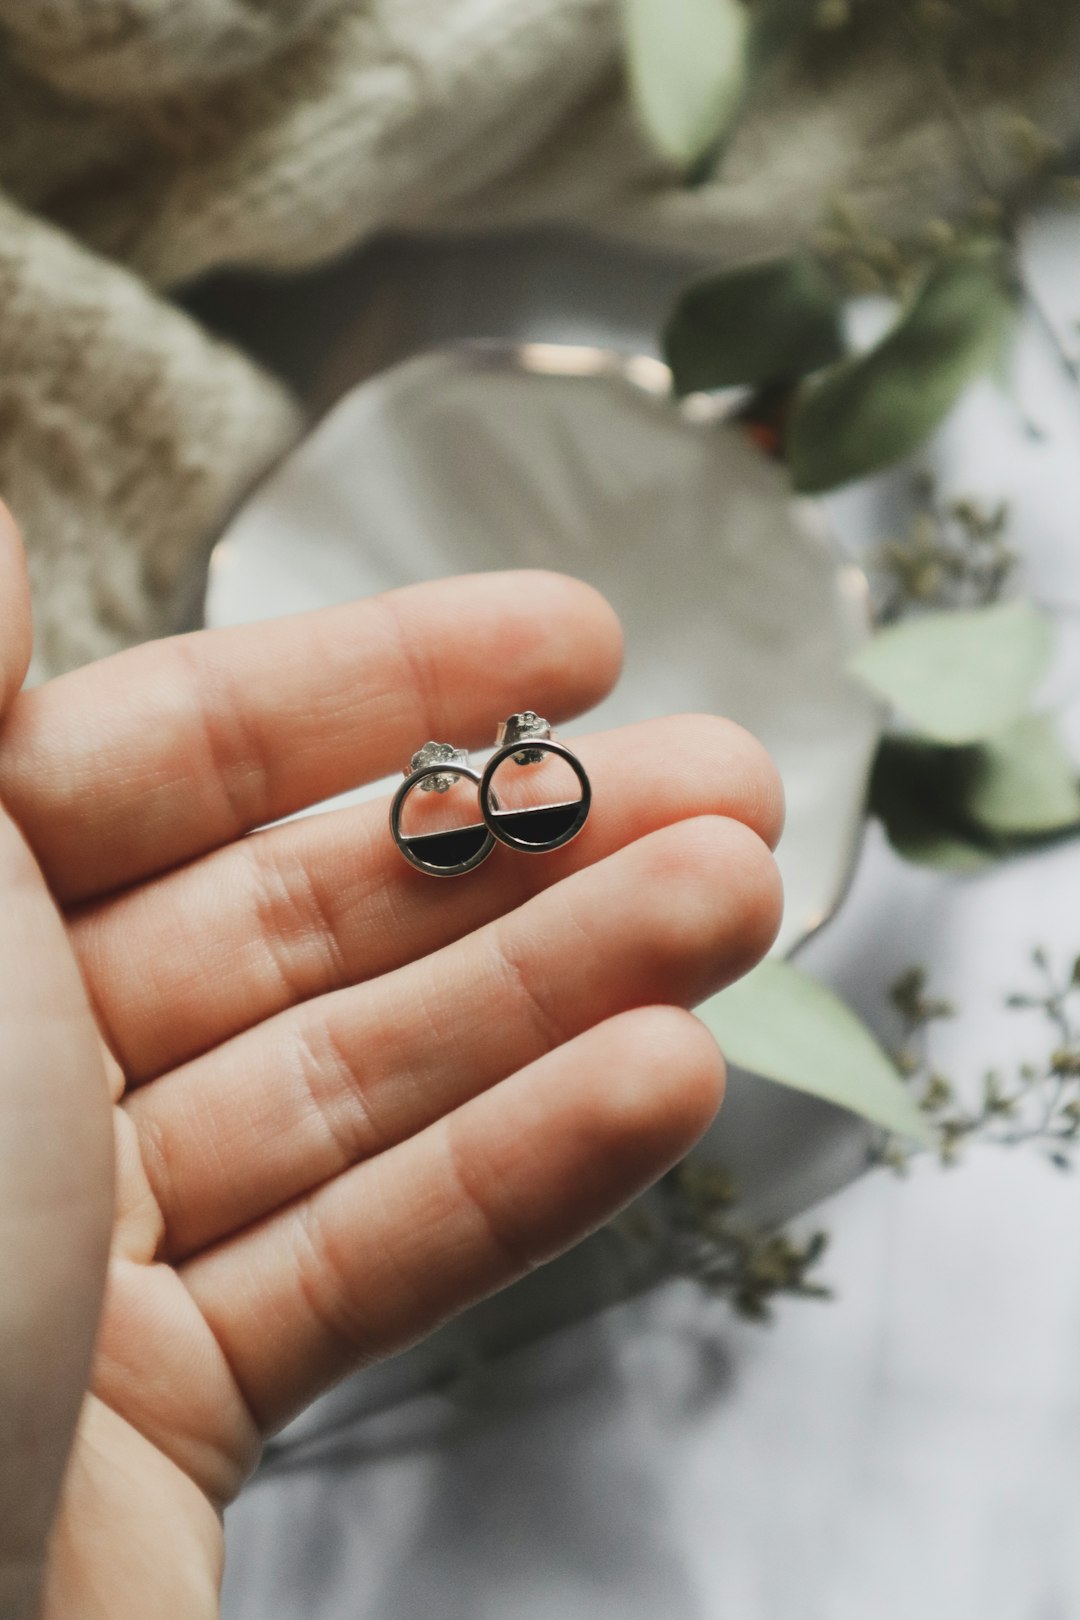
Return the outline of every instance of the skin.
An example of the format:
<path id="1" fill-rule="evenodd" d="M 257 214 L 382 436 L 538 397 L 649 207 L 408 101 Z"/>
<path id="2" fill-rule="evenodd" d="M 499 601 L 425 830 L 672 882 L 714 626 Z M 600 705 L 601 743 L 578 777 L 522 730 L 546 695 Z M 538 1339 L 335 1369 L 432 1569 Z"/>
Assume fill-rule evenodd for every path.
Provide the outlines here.
<path id="1" fill-rule="evenodd" d="M 16 527 L 0 508 L 0 1612 L 10 1620 L 208 1620 L 219 1613 L 223 1511 L 257 1461 L 262 1439 L 348 1371 L 406 1346 L 461 1309 L 583 1238 L 682 1156 L 710 1122 L 723 1094 L 723 1063 L 705 1028 L 684 1009 L 752 966 L 773 939 L 782 902 L 771 850 L 783 820 L 780 784 L 763 750 L 743 731 L 714 717 L 680 717 L 584 739 L 578 749 L 594 783 L 594 813 L 577 841 L 541 859 L 500 849 L 473 875 L 441 882 L 412 871 L 391 845 L 381 802 L 267 828 L 277 818 L 395 768 L 429 735 L 477 746 L 489 741 L 494 719 L 528 703 L 558 722 L 600 699 L 619 673 L 621 634 L 610 608 L 584 584 L 544 574 L 462 578 L 281 622 L 157 642 L 21 694 L 30 648 L 29 594 Z"/>

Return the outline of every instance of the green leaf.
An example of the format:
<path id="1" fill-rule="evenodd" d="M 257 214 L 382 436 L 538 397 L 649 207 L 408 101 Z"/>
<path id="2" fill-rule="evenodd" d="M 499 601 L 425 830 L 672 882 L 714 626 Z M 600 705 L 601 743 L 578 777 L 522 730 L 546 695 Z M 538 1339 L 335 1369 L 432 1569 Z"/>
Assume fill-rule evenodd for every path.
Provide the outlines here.
<path id="1" fill-rule="evenodd" d="M 967 752 L 907 738 L 887 737 L 882 740 L 871 775 L 869 810 L 881 820 L 890 843 L 899 855 L 916 864 L 961 874 L 978 872 L 994 864 L 1000 852 L 986 846 L 966 820 L 962 808 L 963 793 L 957 782 L 957 755 Z"/>
<path id="2" fill-rule="evenodd" d="M 902 856 L 919 864 L 959 872 L 975 872 L 1005 857 L 1035 848 L 1051 839 L 1080 830 L 1080 793 L 1074 768 L 1051 716 L 1030 716 L 984 745 L 961 748 L 943 746 L 916 739 L 887 736 L 880 746 L 871 779 L 870 810 L 881 819 L 891 844 Z"/>
<path id="3" fill-rule="evenodd" d="M 1017 304 L 1000 249 L 972 246 L 939 264 L 928 276 L 908 310 L 874 349 L 841 363 L 802 387 L 794 405 L 786 453 L 796 488 L 807 493 L 826 490 L 871 473 L 913 453 L 940 424 L 969 382 L 978 374 L 996 368 Z"/>
<path id="4" fill-rule="evenodd" d="M 632 94 L 645 127 L 660 153 L 681 167 L 690 167 L 721 139 L 739 107 L 745 86 L 749 14 L 742 0 L 622 0 L 628 69 Z"/>
<path id="5" fill-rule="evenodd" d="M 848 667 L 928 738 L 954 744 L 984 741 L 1021 720 L 1030 709 L 1035 689 L 1045 673 L 1054 641 L 1050 623 L 1030 602 L 1018 600 L 975 609 L 928 614 L 883 630 L 866 642 Z"/>
<path id="6" fill-rule="evenodd" d="M 1080 785 L 1058 729 L 1051 716 L 1040 715 L 1027 717 L 974 752 L 964 806 L 971 821 L 992 834 L 1027 836 L 1060 832 L 1080 824 Z"/>
<path id="7" fill-rule="evenodd" d="M 842 352 L 841 303 L 834 285 L 820 265 L 805 253 L 754 264 L 720 273 L 691 285 L 681 295 L 664 331 L 664 349 L 678 395 L 735 385 L 763 384 L 782 378 L 796 378 L 830 363 Z"/>
<path id="8" fill-rule="evenodd" d="M 895 1133 L 928 1144 L 933 1140 L 931 1131 L 898 1072 L 869 1030 L 839 998 L 785 961 L 767 960 L 746 978 L 706 1003 L 698 1012 L 716 1036 L 729 1061 L 756 1074 L 838 1104 Z"/>

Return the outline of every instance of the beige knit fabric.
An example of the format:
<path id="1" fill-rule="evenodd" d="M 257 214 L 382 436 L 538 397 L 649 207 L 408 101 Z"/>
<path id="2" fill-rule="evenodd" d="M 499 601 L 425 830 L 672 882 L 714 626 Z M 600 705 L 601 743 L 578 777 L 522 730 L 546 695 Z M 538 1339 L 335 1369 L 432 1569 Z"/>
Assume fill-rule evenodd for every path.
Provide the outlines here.
<path id="1" fill-rule="evenodd" d="M 618 0 L 0 0 L 0 233 L 0 487 L 28 531 L 38 609 L 38 670 L 57 670 L 171 625 L 199 555 L 258 472 L 287 446 L 301 419 L 276 386 L 244 357 L 209 339 L 167 301 L 168 290 L 222 265 L 298 268 L 340 252 L 380 228 L 432 229 L 556 219 L 731 259 L 784 248 L 816 228 L 826 196 L 842 191 L 889 231 L 969 199 L 972 171 L 954 126 L 928 95 L 925 68 L 891 36 L 823 75 L 796 63 L 777 78 L 744 122 L 716 182 L 687 192 L 648 150 L 630 118 L 619 71 Z M 1080 130 L 1076 75 L 1080 55 L 1080 7 L 1062 0 L 1053 51 L 1032 67 L 1024 103 L 1048 127 L 1068 137 Z M 1001 135 L 1009 109 L 992 98 L 967 110 L 997 179 L 1009 182 L 1010 149 Z"/>
<path id="2" fill-rule="evenodd" d="M 88 254 L 67 236 L 0 202 L 0 491 L 26 527 L 37 609 L 35 674 L 89 660 L 127 642 L 169 629 L 177 615 L 198 545 L 214 532 L 238 494 L 294 430 L 294 408 L 238 355 L 206 338 L 192 323 L 153 296 L 135 277 Z"/>

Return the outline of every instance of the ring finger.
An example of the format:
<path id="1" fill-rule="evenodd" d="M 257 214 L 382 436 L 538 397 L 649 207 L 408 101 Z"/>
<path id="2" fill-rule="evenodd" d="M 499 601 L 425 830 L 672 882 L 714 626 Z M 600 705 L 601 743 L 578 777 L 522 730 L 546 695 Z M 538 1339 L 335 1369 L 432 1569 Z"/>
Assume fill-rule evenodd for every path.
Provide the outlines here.
<path id="1" fill-rule="evenodd" d="M 658 831 L 567 879 L 466 937 L 371 983 L 307 1001 L 132 1094 L 125 1105 L 139 1134 L 151 1187 L 165 1222 L 165 1249 L 172 1259 L 190 1254 L 414 1133 L 516 1070 L 604 1019 L 651 1002 L 690 1006 L 744 971 L 766 951 L 778 924 L 781 897 L 775 866 L 765 844 L 739 821 L 704 816 Z"/>

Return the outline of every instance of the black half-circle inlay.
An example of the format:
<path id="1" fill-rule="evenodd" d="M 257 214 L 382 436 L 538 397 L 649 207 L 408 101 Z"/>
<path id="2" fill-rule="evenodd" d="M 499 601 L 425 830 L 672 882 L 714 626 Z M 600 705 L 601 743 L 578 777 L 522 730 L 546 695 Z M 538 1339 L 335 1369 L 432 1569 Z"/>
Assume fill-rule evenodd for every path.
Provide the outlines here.
<path id="1" fill-rule="evenodd" d="M 571 832 L 581 813 L 582 801 L 578 800 L 545 806 L 495 811 L 492 818 L 506 828 L 510 835 L 521 842 L 541 845 L 556 844 Z"/>
<path id="2" fill-rule="evenodd" d="M 486 825 L 482 823 L 404 838 L 402 842 L 411 854 L 428 865 L 450 869 L 466 864 L 478 855 L 489 835 Z"/>

